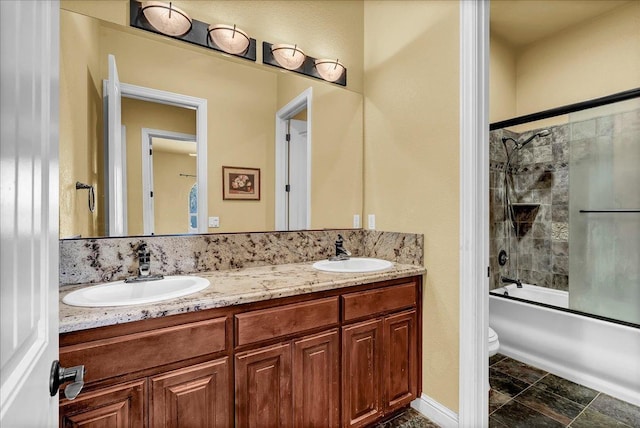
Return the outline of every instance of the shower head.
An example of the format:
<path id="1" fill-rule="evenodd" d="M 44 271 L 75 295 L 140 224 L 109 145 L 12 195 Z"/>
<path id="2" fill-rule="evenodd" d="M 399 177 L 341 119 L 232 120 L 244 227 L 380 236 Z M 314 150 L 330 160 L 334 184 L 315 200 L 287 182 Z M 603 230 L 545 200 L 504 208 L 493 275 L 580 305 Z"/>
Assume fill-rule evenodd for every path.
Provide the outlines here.
<path id="1" fill-rule="evenodd" d="M 543 137 L 547 136 L 551 133 L 548 129 L 544 129 L 534 134 L 522 143 L 518 143 L 515 148 L 518 150 L 522 149 L 524 146 L 528 144 L 533 140 L 538 137 Z"/>

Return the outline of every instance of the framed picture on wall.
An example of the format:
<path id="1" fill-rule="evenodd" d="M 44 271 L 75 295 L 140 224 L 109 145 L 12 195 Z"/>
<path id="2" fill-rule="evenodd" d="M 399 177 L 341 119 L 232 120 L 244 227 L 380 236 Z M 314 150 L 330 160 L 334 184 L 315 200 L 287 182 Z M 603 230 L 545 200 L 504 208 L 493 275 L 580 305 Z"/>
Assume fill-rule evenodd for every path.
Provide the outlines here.
<path id="1" fill-rule="evenodd" d="M 260 200 L 260 168 L 250 168 L 223 166 L 223 200 Z"/>

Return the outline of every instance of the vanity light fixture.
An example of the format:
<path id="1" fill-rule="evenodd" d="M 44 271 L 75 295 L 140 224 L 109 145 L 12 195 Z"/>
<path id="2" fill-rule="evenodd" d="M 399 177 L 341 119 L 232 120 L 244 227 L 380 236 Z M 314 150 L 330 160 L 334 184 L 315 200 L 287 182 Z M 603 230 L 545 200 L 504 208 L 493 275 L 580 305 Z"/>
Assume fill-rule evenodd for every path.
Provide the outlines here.
<path id="1" fill-rule="evenodd" d="M 256 40 L 249 37 L 246 33 L 235 26 L 219 25 L 214 25 L 191 18 L 184 12 L 170 3 L 165 3 L 158 1 L 129 0 L 130 26 L 147 31 L 176 39 L 202 47 L 256 62 Z"/>
<path id="2" fill-rule="evenodd" d="M 343 74 L 345 69 L 344 65 L 339 62 L 338 59 L 334 60 L 328 59 L 315 59 L 315 66 L 318 73 L 324 80 L 331 82 L 336 82 Z"/>
<path id="3" fill-rule="evenodd" d="M 247 33 L 236 27 L 236 25 L 231 26 L 229 25 L 217 24 L 219 25 L 210 25 L 208 28 L 208 33 L 210 38 L 213 43 L 226 53 L 237 55 L 246 52 L 250 44 L 250 38 Z"/>
<path id="4" fill-rule="evenodd" d="M 192 19 L 182 10 L 172 5 L 172 2 L 167 3 L 156 1 L 143 1 L 141 9 L 148 22 L 158 31 L 166 35 L 176 37 L 182 36 L 190 31 L 192 27 Z"/>
<path id="5" fill-rule="evenodd" d="M 297 45 L 285 44 L 274 44 L 271 48 L 272 55 L 278 64 L 282 67 L 288 70 L 296 70 L 302 66 L 306 58 L 305 54 Z"/>
<path id="6" fill-rule="evenodd" d="M 286 44 L 270 44 L 264 40 L 262 48 L 263 55 L 262 60 L 264 64 L 289 70 L 293 72 L 317 79 L 343 86 L 347 85 L 347 69 L 339 60 L 327 59 L 317 59 L 310 56 L 306 56 L 302 50 L 296 45 Z"/>

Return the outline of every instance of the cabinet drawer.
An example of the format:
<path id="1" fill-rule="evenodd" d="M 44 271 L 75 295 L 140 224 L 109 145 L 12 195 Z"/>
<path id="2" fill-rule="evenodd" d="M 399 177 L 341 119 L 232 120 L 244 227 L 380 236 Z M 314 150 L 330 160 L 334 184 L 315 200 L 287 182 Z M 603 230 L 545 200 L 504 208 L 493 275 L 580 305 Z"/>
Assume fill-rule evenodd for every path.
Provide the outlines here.
<path id="1" fill-rule="evenodd" d="M 414 306 L 416 303 L 416 287 L 414 282 L 409 284 L 394 286 L 373 290 L 353 293 L 342 296 L 343 302 L 343 307 L 344 321 L 347 321 L 381 313 L 393 311 Z"/>
<path id="2" fill-rule="evenodd" d="M 338 296 L 309 302 L 293 304 L 268 309 L 253 311 L 241 314 L 235 315 L 236 331 L 236 346 L 258 342 L 321 327 L 334 325 L 339 322 L 338 303 Z"/>
<path id="3" fill-rule="evenodd" d="M 192 358 L 226 350 L 226 317 L 214 319 L 110 338 L 60 348 L 60 360 L 62 365 L 66 367 L 84 364 L 86 368 L 85 382 L 90 382 L 135 372 Z"/>

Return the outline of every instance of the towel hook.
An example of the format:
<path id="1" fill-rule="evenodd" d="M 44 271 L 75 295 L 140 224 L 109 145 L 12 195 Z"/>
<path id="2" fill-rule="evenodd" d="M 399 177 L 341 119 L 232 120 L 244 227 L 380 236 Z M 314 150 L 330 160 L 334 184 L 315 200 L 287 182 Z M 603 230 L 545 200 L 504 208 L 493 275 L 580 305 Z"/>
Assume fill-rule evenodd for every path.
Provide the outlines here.
<path id="1" fill-rule="evenodd" d="M 76 190 L 81 189 L 87 189 L 89 190 L 88 197 L 88 205 L 89 211 L 93 213 L 95 210 L 95 194 L 94 187 L 91 185 L 85 184 L 78 181 L 76 183 Z"/>

